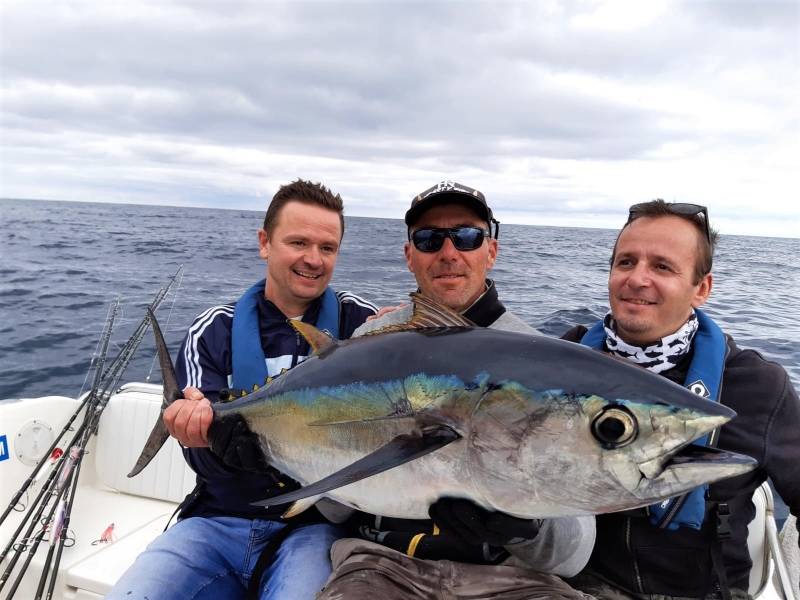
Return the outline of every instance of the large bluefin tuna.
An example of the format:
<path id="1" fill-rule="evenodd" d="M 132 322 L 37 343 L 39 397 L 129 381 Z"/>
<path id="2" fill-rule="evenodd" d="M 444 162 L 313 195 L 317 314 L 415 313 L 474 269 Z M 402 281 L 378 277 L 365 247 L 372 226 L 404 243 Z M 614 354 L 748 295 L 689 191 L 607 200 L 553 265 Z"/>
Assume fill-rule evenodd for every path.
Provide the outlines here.
<path id="1" fill-rule="evenodd" d="M 525 518 L 596 514 L 647 505 L 714 481 L 746 472 L 756 465 L 751 458 L 689 444 L 736 416 L 733 411 L 633 365 L 575 344 L 551 338 L 472 327 L 464 318 L 415 294 L 414 318 L 404 326 L 347 341 L 334 341 L 306 323 L 296 325 L 317 352 L 264 388 L 224 404 L 215 405 L 215 420 L 239 414 L 259 437 L 267 462 L 301 483 L 303 488 L 264 500 L 264 506 L 295 502 L 287 514 L 295 515 L 324 496 L 370 513 L 405 518 L 427 518 L 429 505 L 442 496 L 467 498 L 486 508 Z M 163 340 L 153 321 L 165 384 L 165 405 L 180 395 Z M 159 421 L 132 474 L 143 468 L 168 436 Z"/>

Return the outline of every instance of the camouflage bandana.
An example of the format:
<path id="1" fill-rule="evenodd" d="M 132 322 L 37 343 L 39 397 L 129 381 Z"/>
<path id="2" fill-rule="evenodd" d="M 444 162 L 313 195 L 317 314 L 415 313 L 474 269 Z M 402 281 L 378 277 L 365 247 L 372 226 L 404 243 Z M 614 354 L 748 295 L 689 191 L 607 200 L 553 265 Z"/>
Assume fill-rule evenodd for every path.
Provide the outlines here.
<path id="1" fill-rule="evenodd" d="M 631 361 L 655 373 L 659 373 L 673 368 L 690 349 L 694 337 L 699 325 L 696 314 L 694 309 L 685 324 L 674 333 L 661 339 L 658 343 L 642 346 L 629 344 L 621 339 L 616 332 L 616 323 L 609 312 L 604 316 L 603 324 L 606 335 L 606 345 L 610 353 Z"/>

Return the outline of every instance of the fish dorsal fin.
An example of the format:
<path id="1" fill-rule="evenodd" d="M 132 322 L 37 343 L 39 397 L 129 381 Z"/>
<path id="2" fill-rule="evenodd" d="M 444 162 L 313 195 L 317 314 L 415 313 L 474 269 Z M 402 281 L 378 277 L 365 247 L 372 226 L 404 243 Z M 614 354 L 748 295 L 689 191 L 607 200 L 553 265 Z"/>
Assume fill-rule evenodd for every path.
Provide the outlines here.
<path id="1" fill-rule="evenodd" d="M 302 321 L 298 319 L 291 319 L 290 323 L 293 328 L 300 333 L 309 344 L 314 353 L 319 355 L 336 346 L 338 342 L 330 336 L 313 325 Z"/>
<path id="2" fill-rule="evenodd" d="M 412 292 L 410 296 L 413 303 L 413 311 L 411 319 L 404 323 L 390 325 L 367 333 L 364 335 L 375 335 L 385 333 L 421 329 L 459 327 L 477 327 L 474 323 L 462 315 L 443 305 L 416 292 Z"/>
<path id="3" fill-rule="evenodd" d="M 475 327 L 474 323 L 459 313 L 417 292 L 412 292 L 410 296 L 413 302 L 413 315 L 409 323 L 413 324 L 414 328 L 449 327 Z"/>

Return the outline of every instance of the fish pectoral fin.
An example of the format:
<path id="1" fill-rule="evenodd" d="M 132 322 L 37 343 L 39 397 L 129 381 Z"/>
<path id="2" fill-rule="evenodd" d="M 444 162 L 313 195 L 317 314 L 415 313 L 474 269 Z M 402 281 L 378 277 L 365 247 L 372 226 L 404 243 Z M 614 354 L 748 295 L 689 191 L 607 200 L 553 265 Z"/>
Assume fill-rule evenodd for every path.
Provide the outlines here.
<path id="1" fill-rule="evenodd" d="M 441 426 L 425 430 L 422 434 L 407 434 L 399 435 L 377 450 L 336 472 L 314 483 L 297 490 L 254 503 L 257 506 L 273 506 L 308 498 L 361 480 L 383 472 L 426 455 L 460 438 L 459 434 L 448 427 Z"/>
<path id="2" fill-rule="evenodd" d="M 455 311 L 424 296 L 417 292 L 412 292 L 410 296 L 413 303 L 413 311 L 411 319 L 405 323 L 391 325 L 366 333 L 365 336 L 386 333 L 419 329 L 465 327 L 472 328 L 476 326 L 473 322 Z"/>
<path id="3" fill-rule="evenodd" d="M 174 367 L 160 327 L 152 310 L 148 307 L 147 312 L 153 331 L 162 376 L 163 388 L 162 415 L 164 409 L 177 399 L 184 396 L 178 385 Z M 160 414 L 158 420 L 154 426 L 142 451 L 135 465 L 127 477 L 133 477 L 143 470 L 155 456 L 169 437 L 169 433 L 164 424 Z"/>
<path id="4" fill-rule="evenodd" d="M 292 319 L 288 321 L 294 329 L 307 341 L 315 354 L 322 354 L 338 344 L 336 340 L 310 323 L 306 323 L 298 319 Z"/>

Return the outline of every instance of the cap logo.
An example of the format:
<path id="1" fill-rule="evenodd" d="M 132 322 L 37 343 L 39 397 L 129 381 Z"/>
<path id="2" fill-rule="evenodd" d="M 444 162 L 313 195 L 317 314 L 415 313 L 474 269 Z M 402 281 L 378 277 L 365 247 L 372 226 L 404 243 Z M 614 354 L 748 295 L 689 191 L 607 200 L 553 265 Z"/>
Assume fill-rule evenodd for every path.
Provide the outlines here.
<path id="1" fill-rule="evenodd" d="M 453 191 L 468 194 L 477 197 L 481 196 L 480 192 L 477 191 L 457 183 L 452 180 L 444 180 L 433 187 L 419 195 L 415 199 L 415 203 L 425 199 L 430 196 L 444 192 L 449 192 Z"/>
<path id="2" fill-rule="evenodd" d="M 460 194 L 470 196 L 476 200 L 473 207 L 480 214 L 486 214 L 486 221 L 493 220 L 491 212 L 482 193 L 479 191 L 449 179 L 442 181 L 417 195 L 412 201 L 411 206 L 412 207 L 406 215 L 407 220 L 411 215 L 412 221 L 415 216 L 411 209 L 418 210 L 418 206 L 432 197 L 442 194 Z M 457 198 L 452 201 L 461 200 Z"/>
<path id="3" fill-rule="evenodd" d="M 456 185 L 454 181 L 450 180 L 444 180 L 437 185 L 431 193 L 437 193 L 447 191 L 451 191 L 456 190 Z"/>

